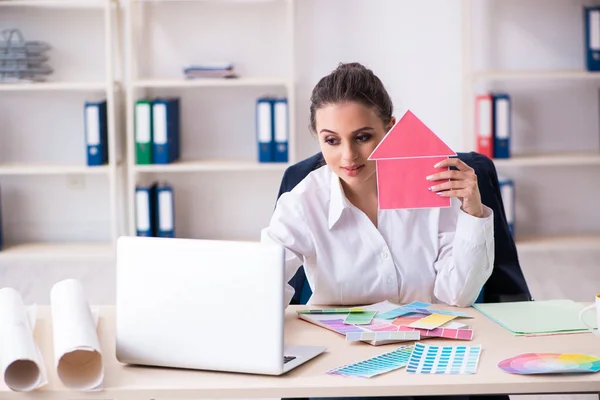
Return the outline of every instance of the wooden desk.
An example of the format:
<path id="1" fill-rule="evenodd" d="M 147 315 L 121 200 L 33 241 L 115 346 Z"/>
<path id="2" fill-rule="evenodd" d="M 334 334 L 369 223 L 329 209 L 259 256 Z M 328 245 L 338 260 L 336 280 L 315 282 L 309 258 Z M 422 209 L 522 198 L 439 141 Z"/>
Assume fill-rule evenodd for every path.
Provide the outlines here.
<path id="1" fill-rule="evenodd" d="M 328 352 L 283 376 L 275 377 L 201 371 L 127 366 L 120 364 L 115 358 L 114 307 L 104 307 L 100 309 L 99 331 L 105 366 L 105 378 L 102 392 L 76 392 L 65 388 L 57 378 L 53 362 L 51 320 L 49 307 L 39 307 L 35 334 L 47 366 L 49 384 L 33 392 L 25 393 L 12 392 L 5 387 L 0 387 L 0 399 L 84 399 L 88 398 L 125 400 L 134 399 L 174 399 L 284 397 L 318 397 L 465 394 L 535 394 L 558 393 L 600 393 L 600 378 L 596 373 L 573 376 L 522 376 L 505 373 L 496 366 L 501 360 L 524 352 L 567 352 L 600 355 L 600 339 L 589 333 L 548 337 L 516 337 L 472 309 L 466 310 L 476 318 L 469 320 L 475 332 L 473 341 L 464 343 L 481 344 L 483 348 L 477 375 L 423 375 L 409 374 L 403 369 L 369 379 L 352 378 L 328 375 L 323 372 L 340 365 L 354 362 L 397 348 L 398 344 L 375 347 L 364 343 L 346 343 L 342 336 L 296 318 L 296 307 L 291 306 L 286 313 L 286 339 L 289 344 L 323 345 L 328 347 Z M 425 343 L 457 344 L 457 341 L 427 339 Z"/>

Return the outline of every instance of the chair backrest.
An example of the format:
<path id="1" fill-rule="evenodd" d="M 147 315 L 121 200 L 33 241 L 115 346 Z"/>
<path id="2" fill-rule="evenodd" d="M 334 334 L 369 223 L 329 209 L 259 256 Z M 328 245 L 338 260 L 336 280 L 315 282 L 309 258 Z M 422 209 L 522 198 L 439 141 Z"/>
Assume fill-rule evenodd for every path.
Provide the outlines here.
<path id="1" fill-rule="evenodd" d="M 495 257 L 494 268 L 490 277 L 484 286 L 483 297 L 483 302 L 526 301 L 532 300 L 530 292 L 520 266 L 516 246 L 509 229 L 499 186 L 497 173 L 494 163 L 487 157 L 474 152 L 458 153 L 457 157 L 474 169 L 477 176 L 482 202 L 494 211 Z M 322 153 L 318 153 L 287 168 L 283 176 L 277 198 L 286 192 L 290 191 L 311 172 L 324 164 Z M 291 304 L 305 304 L 311 294 L 310 288 L 306 281 L 305 270 L 301 266 L 289 283 L 296 290 Z"/>

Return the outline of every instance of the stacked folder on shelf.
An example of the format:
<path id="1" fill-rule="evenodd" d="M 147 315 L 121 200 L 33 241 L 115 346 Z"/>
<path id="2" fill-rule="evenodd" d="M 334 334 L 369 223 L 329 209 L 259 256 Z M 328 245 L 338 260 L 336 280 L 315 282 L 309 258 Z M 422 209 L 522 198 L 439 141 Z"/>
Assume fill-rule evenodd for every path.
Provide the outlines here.
<path id="1" fill-rule="evenodd" d="M 510 151 L 510 141 L 512 130 L 511 105 L 511 97 L 506 93 L 484 93 L 476 96 L 476 108 L 475 112 L 476 120 L 475 132 L 476 136 L 476 151 L 490 158 L 509 158 L 511 154 Z"/>
<path id="2" fill-rule="evenodd" d="M 19 29 L 6 29 L 1 32 L 0 41 L 0 83 L 44 82 L 47 76 L 53 73 L 53 69 L 46 64 L 48 57 L 45 53 L 52 48 L 48 43 L 36 40 L 32 41 L 25 39 L 22 33 Z"/>
<path id="3" fill-rule="evenodd" d="M 96 166 L 103 165 L 108 163 L 108 143 L 107 104 L 106 99 L 98 102 L 85 102 L 84 107 L 84 118 L 87 164 L 89 166 Z"/>
<path id="4" fill-rule="evenodd" d="M 225 78 L 229 79 L 238 77 L 235 71 L 233 64 L 226 62 L 225 63 L 203 64 L 194 64 L 184 67 L 183 71 L 186 79 L 216 78 Z"/>
<path id="5" fill-rule="evenodd" d="M 168 164 L 180 159 L 180 98 L 157 98 L 155 99 L 141 99 L 136 102 L 135 109 L 135 131 L 136 153 L 136 163 L 141 165 L 152 164 Z"/>
<path id="6" fill-rule="evenodd" d="M 135 196 L 136 236 L 157 237 L 164 237 L 171 238 L 175 237 L 175 231 L 174 227 L 175 221 L 173 188 L 170 184 L 154 182 L 148 186 L 140 185 L 136 186 Z"/>
<path id="7" fill-rule="evenodd" d="M 279 162 L 288 163 L 289 122 L 288 103 L 287 98 L 267 97 L 262 97 L 257 99 L 256 104 L 256 133 L 258 149 L 258 161 L 262 163 L 271 162 Z"/>

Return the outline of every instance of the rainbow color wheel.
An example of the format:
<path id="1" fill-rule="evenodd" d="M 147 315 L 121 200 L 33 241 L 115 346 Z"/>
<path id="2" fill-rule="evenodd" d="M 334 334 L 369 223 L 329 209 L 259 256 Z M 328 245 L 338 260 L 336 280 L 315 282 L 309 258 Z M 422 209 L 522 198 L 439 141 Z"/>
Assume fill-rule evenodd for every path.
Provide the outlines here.
<path id="1" fill-rule="evenodd" d="M 497 366 L 508 373 L 519 374 L 546 374 L 569 373 L 583 373 L 596 372 L 600 371 L 600 358 L 593 356 L 582 354 L 533 353 L 526 353 L 501 361 Z"/>

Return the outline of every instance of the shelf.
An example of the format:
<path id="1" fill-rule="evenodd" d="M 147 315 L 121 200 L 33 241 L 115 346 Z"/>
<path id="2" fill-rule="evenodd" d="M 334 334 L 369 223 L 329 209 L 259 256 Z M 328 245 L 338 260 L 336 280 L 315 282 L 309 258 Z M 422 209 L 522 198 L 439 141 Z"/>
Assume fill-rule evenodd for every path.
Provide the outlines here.
<path id="1" fill-rule="evenodd" d="M 0 0 L 0 7 L 32 7 L 45 8 L 78 9 L 82 8 L 85 9 L 99 9 L 105 7 L 107 3 L 106 1 L 98 0 Z"/>
<path id="2" fill-rule="evenodd" d="M 57 242 L 41 242 L 39 243 L 5 244 L 0 253 L 0 261 L 6 259 L 42 259 L 46 260 L 76 258 L 88 259 L 93 258 L 103 258 L 114 257 L 115 253 L 114 247 L 110 242 L 87 243 L 69 242 L 65 243 Z"/>
<path id="3" fill-rule="evenodd" d="M 551 237 L 536 236 L 520 238 L 517 238 L 516 242 L 517 248 L 519 252 L 524 251 L 530 252 L 535 251 L 543 252 L 552 251 L 600 250 L 600 234 L 596 235 L 582 235 L 560 236 L 549 236 Z"/>
<path id="4" fill-rule="evenodd" d="M 567 80 L 571 79 L 580 80 L 592 80 L 596 79 L 600 80 L 600 72 L 581 70 L 553 70 L 546 71 L 542 70 L 520 71 L 478 71 L 473 73 L 473 78 L 483 80 L 487 79 L 490 80 Z"/>
<path id="5" fill-rule="evenodd" d="M 586 153 L 563 153 L 532 155 L 520 155 L 505 159 L 494 159 L 493 161 L 496 167 L 510 167 L 533 166 L 568 166 L 591 165 L 600 165 L 600 152 L 594 153 L 584 152 Z"/>
<path id="6" fill-rule="evenodd" d="M 5 175 L 58 175 L 81 174 L 91 175 L 108 174 L 110 166 L 106 165 L 89 167 L 84 165 L 67 165 L 45 164 L 20 164 L 16 163 L 12 164 L 4 164 L 0 163 L 0 176 Z"/>
<path id="7" fill-rule="evenodd" d="M 222 171 L 283 171 L 291 164 L 285 163 L 264 163 L 245 161 L 206 160 L 208 161 L 181 161 L 169 164 L 134 165 L 134 171 L 141 173 L 166 173 L 189 172 L 211 171 L 215 172 Z"/>
<path id="8" fill-rule="evenodd" d="M 139 88 L 175 88 L 198 87 L 248 87 L 279 86 L 289 86 L 290 82 L 288 80 L 279 78 L 241 78 L 233 79 L 213 78 L 191 79 L 185 79 L 151 79 L 134 81 L 132 86 Z"/>
<path id="9" fill-rule="evenodd" d="M 24 83 L 0 83 L 0 92 L 3 91 L 103 91 L 107 90 L 108 86 L 105 82 L 98 81 L 94 82 L 46 82 Z"/>
<path id="10" fill-rule="evenodd" d="M 245 4 L 258 3 L 266 3 L 280 1 L 282 0 L 131 0 L 132 3 L 171 3 L 194 2 L 213 2 L 228 3 L 226 2 L 233 3 Z"/>

